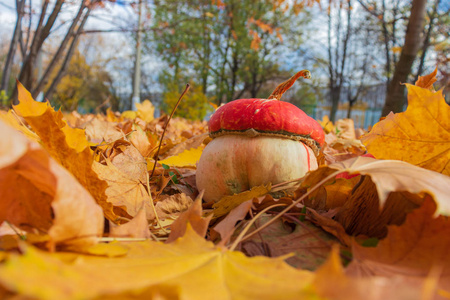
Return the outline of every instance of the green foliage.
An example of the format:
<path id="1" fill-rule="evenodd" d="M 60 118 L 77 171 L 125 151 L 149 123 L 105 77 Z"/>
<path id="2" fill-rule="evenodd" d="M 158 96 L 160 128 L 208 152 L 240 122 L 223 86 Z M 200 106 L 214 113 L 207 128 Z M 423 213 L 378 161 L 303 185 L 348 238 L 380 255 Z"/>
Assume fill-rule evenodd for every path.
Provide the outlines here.
<path id="1" fill-rule="evenodd" d="M 155 8 L 155 26 L 159 29 L 152 31 L 152 36 L 147 36 L 147 42 L 151 44 L 153 50 L 155 44 L 158 53 L 170 68 L 166 72 L 174 82 L 179 80 L 183 73 L 189 72 L 189 77 L 197 83 L 203 94 L 213 95 L 218 104 L 232 100 L 237 96 L 249 96 L 254 97 L 266 82 L 275 79 L 274 75 L 278 69 L 278 52 L 289 49 L 298 49 L 302 35 L 302 26 L 307 20 L 306 14 L 298 15 L 298 8 L 294 9 L 295 4 L 287 2 L 281 4 L 270 0 L 255 1 L 251 0 L 224 0 L 222 5 L 218 2 L 206 0 L 179 1 L 175 0 L 160 0 Z"/>
<path id="2" fill-rule="evenodd" d="M 175 112 L 174 116 L 179 116 L 191 120 L 203 120 L 207 114 L 212 108 L 208 102 L 208 98 L 195 83 L 190 83 L 190 88 L 187 94 L 184 96 Z M 166 90 L 163 94 L 162 108 L 166 114 L 170 114 L 177 102 L 182 92 L 182 88 L 175 82 L 171 82 L 166 86 Z"/>
<path id="3" fill-rule="evenodd" d="M 317 105 L 318 99 L 322 96 L 320 92 L 314 90 L 311 86 L 307 85 L 300 85 L 300 87 L 296 92 L 294 98 L 291 102 L 297 106 L 301 109 L 307 114 L 311 116 L 313 115 L 314 111 L 314 109 Z"/>
<path id="4" fill-rule="evenodd" d="M 115 98 L 111 91 L 112 79 L 108 73 L 103 68 L 103 67 L 95 62 L 91 64 L 88 63 L 84 55 L 77 51 L 73 56 L 68 68 L 67 74 L 63 78 L 57 87 L 54 96 L 51 100 L 57 106 L 69 111 L 79 109 L 89 113 L 108 99 Z"/>

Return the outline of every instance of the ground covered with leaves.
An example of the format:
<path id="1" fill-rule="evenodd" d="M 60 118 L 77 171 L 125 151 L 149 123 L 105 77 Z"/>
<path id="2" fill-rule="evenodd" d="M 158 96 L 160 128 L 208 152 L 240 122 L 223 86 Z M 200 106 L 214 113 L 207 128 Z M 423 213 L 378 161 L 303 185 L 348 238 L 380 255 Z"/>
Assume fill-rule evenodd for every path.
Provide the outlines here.
<path id="1" fill-rule="evenodd" d="M 326 133 L 326 145 L 320 153 L 318 169 L 293 182 L 259 186 L 240 194 L 225 197 L 215 203 L 204 203 L 195 183 L 196 164 L 209 138 L 206 123 L 165 116 L 154 118 L 154 107 L 146 100 L 133 112 L 86 115 L 56 111 L 47 104 L 34 101 L 24 86 L 19 86 L 19 104 L 9 111 L 0 114 L 0 298 L 5 299 L 376 299 L 450 299 L 450 110 L 441 91 L 435 91 L 432 86 L 435 74 L 429 74 L 408 87 L 408 107 L 405 112 L 389 115 L 367 132 L 354 128 L 351 120 L 340 120 L 334 124 L 324 119 L 321 123 Z"/>

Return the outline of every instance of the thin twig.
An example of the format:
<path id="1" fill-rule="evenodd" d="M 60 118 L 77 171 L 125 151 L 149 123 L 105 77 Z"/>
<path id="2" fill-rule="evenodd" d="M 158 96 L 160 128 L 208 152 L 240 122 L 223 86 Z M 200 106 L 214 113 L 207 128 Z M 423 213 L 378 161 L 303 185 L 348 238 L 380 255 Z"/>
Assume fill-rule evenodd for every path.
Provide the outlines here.
<path id="1" fill-rule="evenodd" d="M 190 87 L 190 85 L 188 84 L 186 84 L 186 88 L 185 89 L 179 98 L 175 106 L 165 124 L 163 132 L 161 136 L 161 137 L 158 149 L 156 153 L 153 158 L 154 158 L 154 164 L 150 177 L 152 177 L 154 173 L 156 167 L 157 161 L 162 144 L 165 133 L 167 129 L 168 125 L 184 95 L 186 94 Z"/>
<path id="2" fill-rule="evenodd" d="M 346 171 L 347 170 L 340 170 L 331 174 L 322 180 L 301 197 L 295 201 L 287 207 L 272 219 L 257 229 L 245 236 L 244 235 L 249 229 L 254 222 L 261 214 L 263 212 L 267 211 L 268 209 L 264 210 L 260 213 L 246 226 L 230 248 L 231 251 L 235 249 L 238 244 L 239 243 L 247 239 L 256 233 L 264 229 L 269 226 L 273 223 L 284 214 L 294 207 L 294 206 L 298 204 L 314 191 L 317 189 L 329 180 L 333 178 L 337 175 Z M 268 208 L 275 207 L 272 206 Z"/>

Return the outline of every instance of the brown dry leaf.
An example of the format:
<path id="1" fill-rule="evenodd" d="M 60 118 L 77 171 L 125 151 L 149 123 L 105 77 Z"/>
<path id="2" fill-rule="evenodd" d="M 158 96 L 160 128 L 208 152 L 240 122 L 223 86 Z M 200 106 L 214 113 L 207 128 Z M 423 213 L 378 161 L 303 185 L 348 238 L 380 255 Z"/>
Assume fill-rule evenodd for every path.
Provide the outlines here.
<path id="1" fill-rule="evenodd" d="M 328 166 L 329 168 L 347 172 L 351 174 L 360 174 L 369 175 L 372 181 L 376 186 L 379 199 L 380 207 L 384 205 L 390 193 L 396 191 L 405 191 L 414 194 L 427 193 L 431 195 L 436 202 L 438 206 L 436 214 L 450 215 L 450 193 L 447 192 L 450 185 L 450 177 L 443 175 L 439 173 L 421 168 L 405 162 L 393 160 L 379 160 L 368 157 L 358 157 L 352 159 L 337 163 Z"/>
<path id="2" fill-rule="evenodd" d="M 294 229 L 279 218 L 278 220 L 261 231 L 256 235 L 252 236 L 241 243 L 241 250 L 249 256 L 263 255 L 271 257 L 286 256 L 286 262 L 290 265 L 299 269 L 306 270 L 315 270 L 325 262 L 331 250 L 332 243 L 337 242 L 335 238 L 320 228 L 307 221 L 302 221 L 296 220 Z M 264 215 L 257 219 L 255 223 L 251 228 L 254 230 L 262 226 L 274 217 L 271 215 Z M 286 219 L 289 223 L 293 219 Z"/>
<path id="3" fill-rule="evenodd" d="M 450 176 L 450 107 L 445 101 L 442 91 L 434 92 L 420 87 L 407 84 L 408 94 L 408 106 L 405 112 L 395 114 L 391 113 L 383 120 L 374 125 L 373 129 L 361 139 L 366 146 L 368 151 L 377 158 L 382 159 L 395 159 L 405 161 L 415 165 Z"/>
<path id="4" fill-rule="evenodd" d="M 328 210 L 342 207 L 346 202 L 354 187 L 359 182 L 360 178 L 356 176 L 349 179 L 342 178 L 338 178 L 332 182 L 325 184 L 321 187 L 315 191 L 310 194 L 308 198 L 304 200 L 305 205 L 319 211 L 322 210 Z M 313 176 L 308 176 L 302 183 L 302 187 L 310 187 L 314 184 L 313 180 L 315 180 Z"/>
<path id="5" fill-rule="evenodd" d="M 174 221 L 171 227 L 171 231 L 166 243 L 170 243 L 185 235 L 189 223 L 193 229 L 199 236 L 204 237 L 207 231 L 209 223 L 212 217 L 212 215 L 205 218 L 202 217 L 202 198 L 203 194 L 201 193 L 187 211 L 181 213 L 179 217 Z"/>
<path id="6" fill-rule="evenodd" d="M 52 255 L 38 250 L 30 246 L 22 248 L 22 254 L 10 254 L 0 266 L 0 286 L 4 286 L 8 291 L 15 292 L 22 296 L 48 300 L 96 299 L 116 297 L 120 299 L 132 296 L 150 300 L 149 288 L 158 291 L 168 299 L 277 299 L 317 299 L 317 292 L 310 288 L 315 275 L 311 272 L 298 270 L 289 266 L 283 261 L 283 257 L 277 258 L 256 257 L 250 258 L 237 251 L 228 251 L 216 247 L 196 234 L 190 225 L 186 230 L 186 235 L 169 244 L 147 241 L 126 244 L 129 249 L 127 256 L 114 258 L 81 255 L 71 256 L 69 261 L 64 259 L 69 254 Z M 169 287 L 171 292 L 167 294 Z"/>
<path id="7" fill-rule="evenodd" d="M 103 142 L 112 142 L 120 139 L 124 137 L 124 133 L 116 127 L 116 123 L 104 121 L 97 118 L 95 118 L 86 124 L 85 131 L 86 136 L 91 143 L 99 144 Z"/>
<path id="8" fill-rule="evenodd" d="M 408 282 L 404 278 L 400 276 L 388 278 L 382 277 L 358 278 L 347 276 L 344 272 L 339 255 L 339 248 L 336 244 L 328 259 L 315 273 L 316 275 L 313 284 L 313 286 L 320 296 L 326 299 L 343 300 L 353 299 L 382 300 L 388 299 L 405 300 L 419 300 L 427 299 L 422 297 L 421 292 L 422 286 Z"/>
<path id="9" fill-rule="evenodd" d="M 151 234 L 149 228 L 149 224 L 146 215 L 146 209 L 145 204 L 133 219 L 127 223 L 121 225 L 117 225 L 110 221 L 110 232 L 109 237 L 121 237 L 144 238 L 151 238 Z"/>
<path id="10" fill-rule="evenodd" d="M 152 200 L 145 188 L 138 179 L 140 178 L 131 177 L 127 174 L 122 172 L 108 160 L 106 160 L 106 165 L 96 162 L 92 166 L 93 171 L 97 174 L 99 178 L 107 182 L 108 186 L 106 190 L 107 199 L 115 208 L 116 213 L 120 215 L 124 215 L 118 211 L 122 210 L 125 212 L 125 216 L 135 217 L 144 205 L 146 206 L 147 217 L 150 221 L 154 219 L 154 215 L 150 201 Z"/>
<path id="11" fill-rule="evenodd" d="M 156 148 L 156 144 L 151 144 L 146 134 L 141 128 L 140 126 L 134 126 L 134 130 L 128 137 L 128 139 L 134 147 L 138 150 L 141 155 L 145 158 L 149 157 L 152 152 L 152 150 Z"/>
<path id="12" fill-rule="evenodd" d="M 102 211 L 91 196 L 68 172 L 52 159 L 48 155 L 38 144 L 29 140 L 20 133 L 0 121 L 0 132 L 2 132 L 2 145 L 0 152 L 0 224 L 5 220 L 21 229 L 33 232 L 45 233 L 49 235 L 51 244 L 79 247 L 95 243 L 103 231 L 103 216 Z"/>
<path id="13" fill-rule="evenodd" d="M 368 176 L 363 176 L 358 184 L 350 194 L 343 205 L 339 210 L 334 219 L 342 224 L 348 234 L 356 236 L 361 235 L 372 237 L 381 238 L 385 237 L 387 233 L 387 225 L 395 224 L 399 225 L 403 223 L 407 214 L 420 206 L 424 197 L 406 192 L 399 192 L 395 191 L 390 193 L 381 209 L 376 186 Z"/>
<path id="14" fill-rule="evenodd" d="M 354 139 L 347 139 L 339 138 L 332 132 L 325 135 L 326 146 L 323 151 L 325 158 L 326 163 L 329 164 L 334 163 L 363 155 L 366 151 L 365 147 L 360 140 Z"/>
<path id="15" fill-rule="evenodd" d="M 113 165 L 117 167 L 120 171 L 133 180 L 137 180 L 144 184 L 148 183 L 147 182 L 147 164 L 145 159 L 133 145 L 128 141 L 124 139 L 116 141 L 103 152 L 101 153 L 101 157 L 100 162 L 104 158 L 109 159 Z"/>
<path id="16" fill-rule="evenodd" d="M 423 76 L 419 76 L 417 81 L 415 82 L 415 86 L 416 86 L 433 91 L 433 84 L 437 81 L 436 77 L 438 69 L 437 70 L 437 66 L 434 71 L 431 73 L 427 75 Z"/>
<path id="17" fill-rule="evenodd" d="M 156 202 L 155 207 L 156 212 L 159 218 L 163 220 L 166 218 L 173 218 L 177 217 L 179 213 L 186 211 L 193 204 L 193 200 L 184 193 L 179 193 L 181 194 L 176 194 L 168 196 L 169 195 L 164 195 Z"/>
<path id="18" fill-rule="evenodd" d="M 359 276 L 364 275 L 379 275 L 389 277 L 398 275 L 411 279 L 421 279 L 423 281 L 432 273 L 437 271 L 436 283 L 438 283 L 438 288 L 450 293 L 450 257 L 448 253 L 450 246 L 450 221 L 448 217 L 439 216 L 435 217 L 436 204 L 432 201 L 431 197 L 427 196 L 421 208 L 415 210 L 407 216 L 405 223 L 399 226 L 389 226 L 388 234 L 386 238 L 380 241 L 376 247 L 364 247 L 353 242 L 353 253 L 354 259 L 346 271 L 350 274 Z"/>
<path id="19" fill-rule="evenodd" d="M 42 103 L 33 100 L 30 93 L 18 82 L 18 97 L 21 104 L 14 106 L 14 110 L 22 117 L 23 117 L 40 138 L 44 147 L 50 154 L 53 158 L 74 175 L 81 185 L 85 187 L 103 209 L 105 216 L 111 220 L 116 220 L 117 216 L 114 214 L 112 205 L 107 200 L 105 192 L 107 185 L 103 180 L 99 179 L 96 173 L 92 170 L 93 154 L 86 139 L 84 131 L 80 129 L 74 129 L 68 126 L 66 122 L 62 119 L 62 114 L 60 111 L 56 112 L 49 106 L 47 102 Z"/>
<path id="20" fill-rule="evenodd" d="M 354 125 L 354 121 L 351 119 L 339 119 L 336 123 L 336 128 L 338 129 L 340 138 L 345 139 L 355 140 L 356 138 L 355 130 Z"/>
<path id="21" fill-rule="evenodd" d="M 237 222 L 243 220 L 250 210 L 252 206 L 252 200 L 249 200 L 242 203 L 231 211 L 227 216 L 211 229 L 211 235 L 213 240 L 219 237 L 215 234 L 220 234 L 220 241 L 219 246 L 224 246 L 227 244 L 235 230 L 235 226 Z"/>

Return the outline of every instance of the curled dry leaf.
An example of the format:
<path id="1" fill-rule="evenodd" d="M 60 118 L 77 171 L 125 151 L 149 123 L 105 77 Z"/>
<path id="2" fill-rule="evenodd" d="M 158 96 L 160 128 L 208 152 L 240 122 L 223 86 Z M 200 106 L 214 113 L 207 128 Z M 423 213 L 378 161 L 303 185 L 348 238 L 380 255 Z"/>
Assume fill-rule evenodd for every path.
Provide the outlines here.
<path id="1" fill-rule="evenodd" d="M 395 114 L 391 113 L 383 120 L 374 125 L 373 129 L 366 135 L 361 138 L 362 141 L 366 146 L 369 152 L 379 159 L 392 159 L 401 160 L 431 170 L 450 176 L 450 107 L 445 101 L 442 91 L 435 92 L 416 86 L 406 84 L 408 91 L 408 106 L 405 112 Z"/>
<path id="2" fill-rule="evenodd" d="M 450 221 L 448 217 L 435 217 L 436 204 L 432 201 L 431 197 L 427 196 L 421 208 L 415 210 L 407 216 L 405 223 L 399 226 L 389 226 L 388 236 L 379 242 L 376 247 L 364 247 L 353 242 L 353 253 L 354 259 L 347 269 L 347 273 L 354 276 L 371 276 L 375 275 L 388 277 L 401 276 L 410 281 L 424 284 L 430 275 L 436 273 L 435 283 L 437 288 L 443 290 L 448 294 L 450 293 L 450 257 L 448 253 L 450 246 Z"/>
<path id="3" fill-rule="evenodd" d="M 438 206 L 436 214 L 450 215 L 450 195 L 447 190 L 450 185 L 450 177 L 428 170 L 413 165 L 405 162 L 393 160 L 379 160 L 368 157 L 359 157 L 330 165 L 329 168 L 348 172 L 351 174 L 358 174 L 369 175 L 372 181 L 376 186 L 381 208 L 385 203 L 390 192 L 399 191 L 406 191 L 414 194 L 427 193 L 431 195 Z"/>
<path id="4" fill-rule="evenodd" d="M 231 210 L 229 214 L 222 220 L 211 230 L 211 234 L 212 240 L 214 240 L 219 237 L 217 235 L 218 233 L 220 236 L 220 241 L 219 245 L 224 246 L 228 243 L 231 237 L 235 230 L 236 222 L 243 220 L 250 210 L 252 206 L 252 198 L 242 203 L 238 206 Z"/>
<path id="5" fill-rule="evenodd" d="M 33 100 L 30 93 L 18 82 L 18 96 L 20 104 L 13 107 L 17 114 L 24 118 L 41 140 L 41 143 L 54 159 L 75 176 L 78 181 L 85 187 L 103 209 L 105 216 L 112 221 L 118 219 L 113 210 L 113 206 L 107 201 L 107 197 L 105 193 L 107 186 L 106 182 L 98 178 L 97 174 L 92 170 L 93 158 L 93 153 L 86 138 L 83 130 L 69 127 L 63 119 L 61 111 L 55 112 L 53 108 L 49 106 L 47 102 L 42 103 Z"/>
<path id="6" fill-rule="evenodd" d="M 90 194 L 77 182 L 75 178 L 50 157 L 39 145 L 29 140 L 20 133 L 0 121 L 0 132 L 2 132 L 2 146 L 0 150 L 0 223 L 6 220 L 13 225 L 25 230 L 33 232 L 47 233 L 52 244 L 74 247 L 79 247 L 94 244 L 103 231 L 103 216 L 102 211 Z"/>
<path id="7" fill-rule="evenodd" d="M 136 125 L 132 127 L 134 127 L 134 131 L 129 134 L 128 139 L 131 143 L 139 152 L 145 158 L 150 156 L 152 152 L 152 150 L 156 149 L 156 142 L 155 144 L 151 144 L 146 134 L 141 128 L 141 127 Z"/>
<path id="8" fill-rule="evenodd" d="M 350 139 L 338 138 L 333 132 L 326 134 L 325 138 L 326 146 L 323 151 L 326 163 L 329 164 L 341 161 L 360 156 L 364 154 L 366 150 L 365 146 L 362 144 L 360 140 L 354 139 Z"/>
<path id="9" fill-rule="evenodd" d="M 202 199 L 203 193 L 200 193 L 196 200 L 194 202 L 189 208 L 188 210 L 180 214 L 180 215 L 173 223 L 171 227 L 171 231 L 169 236 L 166 242 L 170 243 L 185 235 L 188 225 L 192 226 L 193 229 L 199 236 L 204 237 L 207 231 L 209 223 L 212 217 L 212 215 L 204 218 L 202 215 Z"/>
<path id="10" fill-rule="evenodd" d="M 155 209 L 157 214 L 160 219 L 170 218 L 175 218 L 182 212 L 186 211 L 193 204 L 193 200 L 190 197 L 183 193 L 179 193 L 181 194 L 176 194 L 168 196 L 169 195 L 163 195 L 155 205 Z"/>

